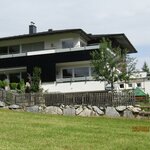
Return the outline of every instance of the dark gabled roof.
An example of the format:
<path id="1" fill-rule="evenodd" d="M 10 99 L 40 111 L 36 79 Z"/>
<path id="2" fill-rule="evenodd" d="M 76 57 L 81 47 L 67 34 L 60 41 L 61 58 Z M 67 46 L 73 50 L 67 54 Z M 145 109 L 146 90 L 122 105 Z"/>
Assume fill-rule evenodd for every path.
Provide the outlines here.
<path id="1" fill-rule="evenodd" d="M 62 34 L 65 33 L 78 33 L 86 39 L 88 40 L 91 38 L 86 34 L 88 33 L 86 33 L 81 29 L 68 29 L 58 30 L 54 30 L 50 29 L 50 30 L 43 32 L 39 32 L 32 34 L 26 34 L 14 36 L 0 38 L 0 41 L 8 40 L 21 39 L 25 38 L 36 37 L 46 35 Z"/>
<path id="2" fill-rule="evenodd" d="M 120 33 L 122 34 L 100 34 L 96 35 L 88 34 L 81 29 L 68 29 L 58 30 L 54 30 L 50 29 L 50 30 L 43 32 L 39 32 L 32 34 L 26 34 L 14 36 L 0 38 L 0 41 L 4 41 L 18 39 L 28 38 L 32 37 L 36 37 L 48 35 L 62 34 L 65 33 L 77 33 L 79 34 L 88 41 L 92 42 L 92 41 L 100 43 L 98 42 L 104 37 L 111 39 L 112 41 L 116 41 L 114 42 L 119 44 L 117 45 L 122 45 L 120 46 L 129 50 L 129 53 L 135 53 L 137 52 L 133 45 L 132 45 L 128 39 L 125 35 L 126 34 Z"/>
<path id="3" fill-rule="evenodd" d="M 113 41 L 117 42 L 117 44 L 118 42 L 120 46 L 121 44 L 121 47 L 129 50 L 129 53 L 136 53 L 137 51 L 128 39 L 124 33 L 119 33 L 121 34 L 104 34 L 94 35 L 90 34 L 89 36 L 94 40 L 96 41 L 100 41 L 103 37 L 110 39 Z"/>

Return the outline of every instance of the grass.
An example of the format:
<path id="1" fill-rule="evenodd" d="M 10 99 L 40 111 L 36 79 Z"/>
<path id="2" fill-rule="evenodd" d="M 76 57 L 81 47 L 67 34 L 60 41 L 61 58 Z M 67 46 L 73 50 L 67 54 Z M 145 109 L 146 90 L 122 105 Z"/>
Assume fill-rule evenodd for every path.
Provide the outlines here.
<path id="1" fill-rule="evenodd" d="M 23 112 L 18 112 L 0 109 L 0 150 L 100 150 L 98 149 L 107 150 L 148 150 L 150 146 L 150 141 L 149 143 L 150 135 L 150 131 L 144 132 L 141 128 L 146 128 L 150 129 L 150 120 L 143 120 L 129 119 L 117 118 L 111 119 L 113 118 L 99 117 L 75 117 L 40 114 L 29 113 Z M 140 130 L 136 132 L 133 132 L 133 127 L 140 127 Z"/>

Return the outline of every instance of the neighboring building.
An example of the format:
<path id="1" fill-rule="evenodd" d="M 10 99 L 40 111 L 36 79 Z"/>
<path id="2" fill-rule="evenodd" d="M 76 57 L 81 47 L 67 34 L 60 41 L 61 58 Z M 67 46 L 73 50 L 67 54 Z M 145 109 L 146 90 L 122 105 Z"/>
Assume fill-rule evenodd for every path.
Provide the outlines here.
<path id="1" fill-rule="evenodd" d="M 105 89 L 105 82 L 94 81 L 92 77 L 92 68 L 90 60 L 91 58 L 90 52 L 99 48 L 99 41 L 104 37 L 108 38 L 111 40 L 114 47 L 120 46 L 123 49 L 128 49 L 130 54 L 137 52 L 133 46 L 124 34 L 118 34 L 96 35 L 88 34 L 81 29 L 54 30 L 50 29 L 45 32 L 36 33 L 36 26 L 32 24 L 29 27 L 29 34 L 0 38 L 0 80 L 6 80 L 6 79 L 10 82 L 18 82 L 23 78 L 26 82 L 26 77 L 27 73 L 32 74 L 33 69 L 36 65 L 42 69 L 41 80 L 41 85 L 43 89 L 49 92 L 68 92 L 91 91 L 99 91 Z"/>
<path id="2" fill-rule="evenodd" d="M 123 83 L 123 82 L 118 84 L 119 88 L 119 90 L 129 89 L 133 89 L 140 88 L 144 93 L 145 91 L 145 93 L 150 95 L 150 74 L 147 74 L 147 72 L 139 71 L 138 71 L 134 73 L 133 74 L 130 79 L 129 83 Z"/>

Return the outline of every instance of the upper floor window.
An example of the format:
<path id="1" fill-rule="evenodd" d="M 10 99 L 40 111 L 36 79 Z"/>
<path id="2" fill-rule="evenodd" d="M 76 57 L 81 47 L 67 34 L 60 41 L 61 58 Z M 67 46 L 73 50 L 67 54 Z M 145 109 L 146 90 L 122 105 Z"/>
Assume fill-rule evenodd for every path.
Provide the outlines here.
<path id="1" fill-rule="evenodd" d="M 35 42 L 37 43 L 33 43 L 23 44 L 22 47 L 22 52 L 23 52 L 26 53 L 24 52 L 34 51 L 43 50 L 44 48 L 44 42 Z"/>
<path id="2" fill-rule="evenodd" d="M 9 54 L 16 54 L 20 52 L 20 50 L 19 45 L 14 45 L 16 46 L 9 46 Z"/>
<path id="3" fill-rule="evenodd" d="M 62 48 L 73 48 L 74 46 L 73 40 L 71 39 L 65 39 L 67 40 L 62 40 Z"/>
<path id="4" fill-rule="evenodd" d="M 0 47 L 0 55 L 7 55 L 8 53 L 8 47 Z"/>
<path id="5" fill-rule="evenodd" d="M 12 46 L 0 47 L 0 55 L 14 54 L 16 54 L 20 52 L 20 50 L 19 45 L 14 45 Z"/>

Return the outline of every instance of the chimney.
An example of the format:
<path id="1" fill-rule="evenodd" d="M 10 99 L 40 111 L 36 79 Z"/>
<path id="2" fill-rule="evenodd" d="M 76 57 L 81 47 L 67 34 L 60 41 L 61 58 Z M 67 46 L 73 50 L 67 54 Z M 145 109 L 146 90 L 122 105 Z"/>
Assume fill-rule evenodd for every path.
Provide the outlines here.
<path id="1" fill-rule="evenodd" d="M 37 27 L 36 27 L 34 22 L 31 22 L 31 25 L 29 25 L 29 34 L 35 34 L 37 31 Z"/>

